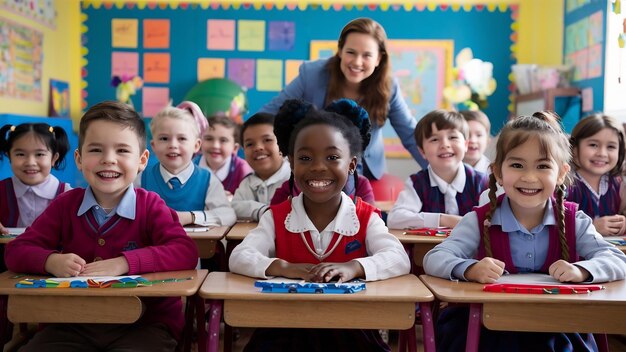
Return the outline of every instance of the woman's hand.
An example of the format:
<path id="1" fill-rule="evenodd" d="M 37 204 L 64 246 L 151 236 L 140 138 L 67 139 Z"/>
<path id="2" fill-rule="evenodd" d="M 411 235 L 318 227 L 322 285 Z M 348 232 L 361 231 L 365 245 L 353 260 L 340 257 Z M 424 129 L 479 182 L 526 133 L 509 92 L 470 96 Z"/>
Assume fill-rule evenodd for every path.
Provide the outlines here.
<path id="1" fill-rule="evenodd" d="M 49 255 L 45 262 L 44 269 L 49 273 L 57 277 L 72 277 L 77 276 L 83 272 L 86 263 L 84 259 L 77 255 L 72 253 L 62 254 L 58 253 L 54 253 Z"/>
<path id="2" fill-rule="evenodd" d="M 338 282 L 346 282 L 356 278 L 361 278 L 365 276 L 364 270 L 360 263 L 356 260 L 352 260 L 345 263 L 321 263 L 311 268 L 309 281 L 316 282 L 328 282 L 335 278 L 336 278 Z"/>
<path id="3" fill-rule="evenodd" d="M 489 257 L 485 257 L 478 262 L 469 266 L 464 275 L 467 280 L 482 283 L 492 283 L 496 282 L 499 277 L 504 273 L 505 263 L 501 261 L 494 258 Z"/>

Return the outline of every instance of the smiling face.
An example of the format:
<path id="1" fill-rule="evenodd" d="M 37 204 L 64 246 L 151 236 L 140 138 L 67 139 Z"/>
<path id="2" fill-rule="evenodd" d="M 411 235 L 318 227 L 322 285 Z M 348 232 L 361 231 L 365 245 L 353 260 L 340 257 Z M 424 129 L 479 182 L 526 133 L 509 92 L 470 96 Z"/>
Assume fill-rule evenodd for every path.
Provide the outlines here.
<path id="1" fill-rule="evenodd" d="M 144 170 L 147 164 L 149 153 L 145 148 L 140 148 L 136 133 L 123 125 L 109 121 L 95 120 L 87 128 L 81 150 L 75 152 L 75 160 L 77 166 L 90 186 L 97 201 L 102 207 L 111 208 L 117 205 L 125 192 L 140 171 Z"/>
<path id="2" fill-rule="evenodd" d="M 616 131 L 610 128 L 604 128 L 597 133 L 587 138 L 581 139 L 573 151 L 573 156 L 576 160 L 576 164 L 580 166 L 577 171 L 580 175 L 590 182 L 594 183 L 603 175 L 610 172 L 617 164 L 619 157 L 619 146 L 620 146 L 618 134 Z"/>
<path id="3" fill-rule="evenodd" d="M 227 159 L 239 149 L 239 144 L 235 142 L 234 135 L 234 129 L 220 124 L 215 124 L 207 128 L 204 133 L 201 146 L 202 152 L 210 168 L 215 171 L 223 167 Z"/>
<path id="4" fill-rule="evenodd" d="M 353 32 L 347 35 L 344 45 L 338 54 L 341 59 L 340 68 L 345 78 L 348 85 L 353 85 L 356 89 L 362 81 L 371 76 L 374 71 L 380 62 L 380 54 L 378 44 L 374 37 L 363 33 Z"/>
<path id="5" fill-rule="evenodd" d="M 199 151 L 201 143 L 192 126 L 193 120 L 178 119 L 167 117 L 161 119 L 156 126 L 153 132 L 153 138 L 150 143 L 155 154 L 163 167 L 172 174 L 177 175 L 187 167 L 191 161 L 195 153 Z"/>
<path id="6" fill-rule="evenodd" d="M 513 212 L 518 219 L 535 218 L 543 214 L 547 201 L 553 194 L 557 185 L 562 184 L 569 169 L 569 164 L 558 165 L 554 158 L 549 157 L 541 150 L 539 141 L 535 138 L 529 138 L 526 142 L 509 151 L 504 159 L 500 170 L 494 170 L 497 182 L 502 185 L 509 200 Z"/>
<path id="7" fill-rule="evenodd" d="M 422 155 L 429 163 L 434 172 L 445 181 L 449 183 L 454 179 L 458 170 L 462 163 L 467 147 L 467 142 L 463 134 L 458 129 L 445 129 L 439 130 L 434 122 L 432 125 L 432 131 L 431 135 L 423 140 L 422 145 L 419 149 Z"/>
<path id="8" fill-rule="evenodd" d="M 246 127 L 243 137 L 243 142 L 245 159 L 254 171 L 257 176 L 263 180 L 266 180 L 279 170 L 283 161 L 282 155 L 280 154 L 276 138 L 273 131 L 273 125 L 267 124 L 257 124 Z"/>
<path id="9" fill-rule="evenodd" d="M 356 157 L 350 155 L 350 147 L 345 137 L 334 127 L 327 125 L 319 124 L 306 127 L 299 132 L 294 145 L 294 155 L 290 157 L 291 168 L 297 185 L 304 195 L 305 206 L 309 207 L 313 205 L 328 207 L 338 207 L 341 199 L 341 192 L 347 181 L 350 170 L 355 170 L 357 161 Z"/>
<path id="10" fill-rule="evenodd" d="M 477 121 L 468 121 L 469 131 L 468 148 L 463 161 L 473 166 L 478 162 L 484 153 L 487 146 L 489 140 L 489 136 L 488 132 L 483 124 Z"/>
<path id="11" fill-rule="evenodd" d="M 38 138 L 34 132 L 28 132 L 15 140 L 9 153 L 9 157 L 13 174 L 23 183 L 32 186 L 43 183 L 50 173 L 52 167 L 59 157 L 58 153 L 53 154 L 48 148 L 41 138 Z"/>

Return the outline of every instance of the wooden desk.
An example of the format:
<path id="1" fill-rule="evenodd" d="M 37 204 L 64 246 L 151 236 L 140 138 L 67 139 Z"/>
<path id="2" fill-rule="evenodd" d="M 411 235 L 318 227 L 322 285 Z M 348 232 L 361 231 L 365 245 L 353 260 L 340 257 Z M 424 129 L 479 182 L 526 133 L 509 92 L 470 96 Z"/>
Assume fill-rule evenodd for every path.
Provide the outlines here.
<path id="1" fill-rule="evenodd" d="M 223 309 L 224 321 L 231 326 L 252 327 L 317 328 L 409 329 L 409 344 L 415 351 L 415 305 L 419 303 L 422 313 L 422 319 L 430 321 L 432 329 L 431 304 L 433 296 L 413 274 L 376 282 L 367 282 L 366 290 L 352 294 L 290 294 L 262 293 L 259 288 L 253 287 L 256 279 L 231 273 L 213 272 L 207 277 L 198 294 L 210 303 L 209 309 L 208 340 L 207 350 L 211 352 L 217 351 L 219 338 L 219 324 Z M 434 331 L 424 328 L 425 351 L 434 351 Z"/>
<path id="2" fill-rule="evenodd" d="M 226 235 L 226 241 L 239 241 L 243 240 L 250 231 L 258 226 L 258 222 L 236 222 L 230 230 Z"/>
<path id="3" fill-rule="evenodd" d="M 405 235 L 404 230 L 394 229 L 389 229 L 390 233 L 397 237 L 405 247 L 413 265 L 413 273 L 416 274 L 415 267 L 421 268 L 423 265 L 423 259 L 427 252 L 443 241 L 447 237 L 410 235 Z"/>
<path id="4" fill-rule="evenodd" d="M 74 288 L 15 288 L 16 283 L 25 278 L 44 278 L 43 276 L 27 275 L 17 278 L 15 273 L 7 272 L 0 274 L 0 332 L 6 332 L 10 322 L 17 323 L 27 322 L 52 323 L 132 323 L 140 318 L 143 308 L 140 297 L 172 297 L 183 296 L 187 297 L 196 296 L 188 300 L 186 311 L 187 324 L 185 334 L 186 344 L 190 337 L 191 321 L 195 310 L 199 309 L 203 317 L 204 309 L 203 300 L 195 295 L 208 274 L 208 270 L 188 270 L 180 271 L 143 274 L 142 277 L 151 280 L 192 277 L 192 279 L 178 282 L 156 284 L 150 287 L 124 288 L 108 288 L 104 289 L 88 288 L 84 289 Z M 6 334 L 0 334 L 0 342 L 2 346 L 8 341 Z M 199 338 L 206 341 L 206 336 L 203 332 Z"/>
<path id="5" fill-rule="evenodd" d="M 478 351 L 481 322 L 490 330 L 549 332 L 585 332 L 607 334 L 626 334 L 626 284 L 624 280 L 603 284 L 607 289 L 586 294 L 545 295 L 529 294 L 514 294 L 482 292 L 483 284 L 464 282 L 457 282 L 424 275 L 419 277 L 440 301 L 470 304 L 470 317 L 467 340 L 466 351 Z M 600 339 L 597 344 L 601 350 L 604 342 Z"/>
<path id="6" fill-rule="evenodd" d="M 229 232 L 230 228 L 229 226 L 221 226 L 217 227 L 210 227 L 207 231 L 199 232 L 187 232 L 188 236 L 194 240 L 198 248 L 199 258 L 206 259 L 211 258 L 215 255 L 217 242 L 224 238 L 227 232 Z"/>
<path id="7" fill-rule="evenodd" d="M 392 209 L 395 202 L 393 201 L 375 201 L 375 206 L 381 210 L 382 212 L 389 213 L 391 209 Z"/>

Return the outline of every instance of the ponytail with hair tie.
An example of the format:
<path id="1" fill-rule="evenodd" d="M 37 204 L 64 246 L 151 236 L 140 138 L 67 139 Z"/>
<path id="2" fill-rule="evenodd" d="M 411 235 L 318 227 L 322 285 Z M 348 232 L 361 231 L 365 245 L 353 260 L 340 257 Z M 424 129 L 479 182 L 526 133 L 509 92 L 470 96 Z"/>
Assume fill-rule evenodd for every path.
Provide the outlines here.
<path id="1" fill-rule="evenodd" d="M 371 138 L 371 122 L 367 111 L 353 100 L 345 98 L 341 98 L 330 103 L 325 109 L 326 111 L 335 112 L 345 117 L 353 123 L 359 130 L 362 140 L 362 149 L 365 150 Z"/>

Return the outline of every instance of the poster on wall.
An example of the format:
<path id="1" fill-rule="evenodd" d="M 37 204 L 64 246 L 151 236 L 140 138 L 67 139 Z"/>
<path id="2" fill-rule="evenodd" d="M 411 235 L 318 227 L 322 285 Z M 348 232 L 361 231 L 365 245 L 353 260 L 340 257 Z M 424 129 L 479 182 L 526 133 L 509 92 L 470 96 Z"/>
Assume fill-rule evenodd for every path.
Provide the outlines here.
<path id="1" fill-rule="evenodd" d="M 0 96 L 29 100 L 42 101 L 42 85 L 41 83 L 43 54 L 42 50 L 43 38 L 43 34 L 31 28 L 14 23 L 0 17 Z"/>
<path id="2" fill-rule="evenodd" d="M 49 100 L 49 107 L 48 116 L 55 117 L 69 117 L 70 106 L 69 101 L 69 83 L 65 81 L 50 79 Z"/>
<path id="3" fill-rule="evenodd" d="M 5 9 L 24 17 L 28 18 L 51 28 L 55 28 L 56 20 L 56 11 L 55 0 L 0 0 L 0 9 Z"/>
<path id="4" fill-rule="evenodd" d="M 410 110 L 412 116 L 418 119 L 431 110 L 444 107 L 444 100 L 442 95 L 443 89 L 451 81 L 451 75 L 453 48 L 453 41 L 449 40 L 434 41 L 430 40 L 388 40 L 388 50 L 394 77 L 398 80 L 404 99 Z M 411 158 L 410 154 L 404 148 L 389 122 L 383 128 L 383 135 L 385 146 L 385 156 L 395 158 Z M 330 57 L 334 54 L 337 47 L 337 41 L 311 41 L 311 60 Z"/>

